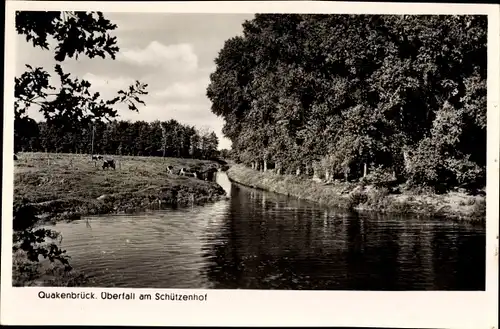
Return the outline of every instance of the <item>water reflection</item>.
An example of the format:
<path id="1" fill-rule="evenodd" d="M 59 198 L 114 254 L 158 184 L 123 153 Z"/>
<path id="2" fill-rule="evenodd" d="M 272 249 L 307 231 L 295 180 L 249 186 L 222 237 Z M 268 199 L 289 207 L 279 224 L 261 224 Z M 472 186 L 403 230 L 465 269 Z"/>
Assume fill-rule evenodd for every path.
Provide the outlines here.
<path id="1" fill-rule="evenodd" d="M 230 199 L 206 206 L 147 213 L 130 216 L 115 216 L 97 217 L 71 223 L 59 223 L 56 228 L 64 235 L 63 245 L 72 257 L 74 266 L 93 276 L 98 286 L 113 287 L 260 289 L 423 290 L 485 290 L 485 228 L 441 221 L 391 216 L 369 216 L 332 211 L 311 203 L 230 183 L 225 174 L 217 174 L 217 181 L 228 193 Z"/>
<path id="2" fill-rule="evenodd" d="M 391 216 L 364 216 L 353 213 L 340 213 L 328 210 L 311 203 L 270 193 L 263 192 L 233 184 L 228 212 L 224 221 L 224 228 L 213 238 L 226 243 L 218 244 L 205 240 L 205 257 L 210 260 L 204 270 L 206 275 L 216 288 L 269 289 L 281 289 L 402 290 L 485 290 L 485 232 L 483 227 L 448 222 Z"/>

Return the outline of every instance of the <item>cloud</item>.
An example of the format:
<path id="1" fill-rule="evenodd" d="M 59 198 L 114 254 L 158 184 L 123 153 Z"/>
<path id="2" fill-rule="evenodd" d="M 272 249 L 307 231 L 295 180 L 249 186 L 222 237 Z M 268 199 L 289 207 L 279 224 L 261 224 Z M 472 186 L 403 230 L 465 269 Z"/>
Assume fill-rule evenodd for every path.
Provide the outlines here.
<path id="1" fill-rule="evenodd" d="M 111 89 L 115 91 L 128 88 L 132 84 L 134 83 L 134 79 L 127 77 L 120 77 L 114 78 L 103 76 L 99 76 L 91 73 L 87 73 L 81 78 L 88 81 L 91 83 L 91 88 L 96 89 Z"/>
<path id="2" fill-rule="evenodd" d="M 156 40 L 149 43 L 149 45 L 142 49 L 137 48 L 133 49 L 123 50 L 117 57 L 117 59 L 129 63 L 142 66 L 160 67 L 168 70 L 179 71 L 179 70 L 191 72 L 196 71 L 198 67 L 198 58 L 194 51 L 193 47 L 190 43 L 174 44 L 166 46 Z"/>
<path id="3" fill-rule="evenodd" d="M 210 81 L 208 76 L 203 77 L 193 81 L 181 82 L 177 82 L 170 85 L 166 88 L 155 93 L 155 96 L 164 99 L 174 100 L 189 99 L 204 97 L 206 92 L 207 87 Z"/>

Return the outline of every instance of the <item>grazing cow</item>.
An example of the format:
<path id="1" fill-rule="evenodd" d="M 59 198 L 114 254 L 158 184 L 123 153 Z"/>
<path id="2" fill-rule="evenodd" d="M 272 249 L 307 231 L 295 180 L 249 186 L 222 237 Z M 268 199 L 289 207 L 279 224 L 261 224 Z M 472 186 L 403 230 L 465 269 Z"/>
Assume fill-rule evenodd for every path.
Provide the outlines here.
<path id="1" fill-rule="evenodd" d="M 179 172 L 179 175 L 183 176 L 194 177 L 196 177 L 195 178 L 199 176 L 199 173 L 190 171 L 183 167 Z"/>
<path id="2" fill-rule="evenodd" d="M 174 167 L 170 165 L 169 165 L 166 170 L 169 174 L 173 174 L 173 171 Z"/>
<path id="3" fill-rule="evenodd" d="M 114 169 L 115 171 L 116 169 L 115 163 L 114 159 L 108 159 L 104 160 L 102 167 L 103 170 L 109 167 Z"/>
<path id="4" fill-rule="evenodd" d="M 92 160 L 102 160 L 103 158 L 103 156 L 99 155 L 92 155 Z"/>

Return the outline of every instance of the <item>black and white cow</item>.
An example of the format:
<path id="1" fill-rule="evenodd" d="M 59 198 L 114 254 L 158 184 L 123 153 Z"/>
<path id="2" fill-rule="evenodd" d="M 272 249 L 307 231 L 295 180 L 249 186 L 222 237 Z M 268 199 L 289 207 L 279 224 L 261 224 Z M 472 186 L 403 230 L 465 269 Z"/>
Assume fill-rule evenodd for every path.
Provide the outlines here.
<path id="1" fill-rule="evenodd" d="M 103 170 L 109 167 L 110 168 L 114 168 L 112 169 L 116 170 L 116 167 L 114 159 L 105 159 L 103 163 L 102 168 Z"/>
<path id="2" fill-rule="evenodd" d="M 194 178 L 198 177 L 197 173 L 186 169 L 185 167 L 182 167 L 179 172 L 179 175 L 181 176 L 196 177 Z"/>

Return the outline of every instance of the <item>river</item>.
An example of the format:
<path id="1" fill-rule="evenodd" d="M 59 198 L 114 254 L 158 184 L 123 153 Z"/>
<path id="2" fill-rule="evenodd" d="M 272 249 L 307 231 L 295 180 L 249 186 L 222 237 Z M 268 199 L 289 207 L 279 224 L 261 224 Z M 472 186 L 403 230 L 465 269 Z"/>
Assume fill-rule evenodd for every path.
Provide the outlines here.
<path id="1" fill-rule="evenodd" d="M 94 281 L 93 287 L 253 289 L 367 290 L 485 290 L 485 227 L 433 219 L 408 218 L 400 216 L 364 215 L 334 211 L 310 202 L 242 186 L 230 182 L 224 173 L 218 173 L 217 181 L 228 193 L 230 199 L 203 206 L 142 213 L 133 215 L 113 215 L 85 218 L 76 221 L 56 223 L 55 229 L 63 235 L 62 247 L 70 254 L 73 267 L 92 277 Z"/>

